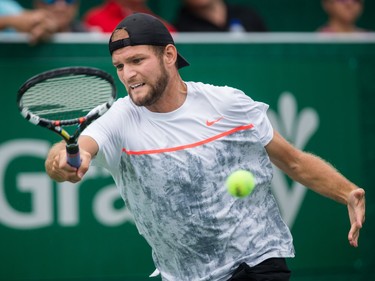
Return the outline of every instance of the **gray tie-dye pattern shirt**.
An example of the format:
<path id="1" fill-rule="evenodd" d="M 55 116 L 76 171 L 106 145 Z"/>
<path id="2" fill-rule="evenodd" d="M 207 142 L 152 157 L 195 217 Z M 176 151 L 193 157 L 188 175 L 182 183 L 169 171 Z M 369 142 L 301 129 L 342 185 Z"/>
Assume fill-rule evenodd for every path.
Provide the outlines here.
<path id="1" fill-rule="evenodd" d="M 135 106 L 128 97 L 118 100 L 108 113 L 91 125 L 84 133 L 94 138 L 99 146 L 99 151 L 94 162 L 107 168 L 111 173 L 126 204 L 133 214 L 137 228 L 152 248 L 154 261 L 164 281 L 193 281 L 197 280 L 222 281 L 227 280 L 235 268 L 242 262 L 247 262 L 251 267 L 270 257 L 294 257 L 294 251 L 290 232 L 281 218 L 277 204 L 271 192 L 272 167 L 264 146 L 273 138 L 273 130 L 266 115 L 267 105 L 253 100 L 237 89 L 190 82 L 186 82 L 188 88 L 187 99 L 179 109 L 168 113 L 153 113 L 142 107 Z M 226 192 L 225 181 L 228 174 L 239 169 L 251 170 L 256 179 L 256 187 L 250 196 L 242 199 L 233 198 Z"/>

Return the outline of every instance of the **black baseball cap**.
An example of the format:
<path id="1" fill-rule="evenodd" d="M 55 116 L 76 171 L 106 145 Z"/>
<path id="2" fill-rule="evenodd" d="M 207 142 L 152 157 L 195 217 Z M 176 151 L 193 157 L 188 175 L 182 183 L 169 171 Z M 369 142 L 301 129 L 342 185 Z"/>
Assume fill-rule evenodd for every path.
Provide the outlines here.
<path id="1" fill-rule="evenodd" d="M 111 55 L 116 50 L 125 47 L 129 46 L 144 45 L 165 46 L 169 44 L 175 45 L 174 41 L 170 33 L 164 24 L 157 18 L 151 15 L 143 13 L 136 13 L 126 17 L 120 22 L 114 30 L 123 29 L 127 31 L 130 37 L 123 39 L 117 40 L 112 42 L 113 32 L 109 41 L 109 50 Z M 178 52 L 177 62 L 178 68 L 181 68 L 190 65 Z"/>

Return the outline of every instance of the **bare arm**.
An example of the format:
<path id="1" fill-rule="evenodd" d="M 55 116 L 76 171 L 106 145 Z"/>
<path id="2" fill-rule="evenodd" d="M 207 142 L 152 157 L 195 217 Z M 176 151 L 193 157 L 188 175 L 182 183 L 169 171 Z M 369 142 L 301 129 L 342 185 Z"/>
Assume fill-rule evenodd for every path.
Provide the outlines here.
<path id="1" fill-rule="evenodd" d="M 351 245 L 358 246 L 358 241 L 359 231 L 364 221 L 365 215 L 365 203 L 364 190 L 358 187 L 347 179 L 328 163 L 317 156 L 299 150 L 290 144 L 275 131 L 274 138 L 266 147 L 266 149 L 272 162 L 292 179 L 299 182 L 305 186 L 322 195 L 347 205 L 351 223 L 351 227 L 348 238 Z"/>
<path id="2" fill-rule="evenodd" d="M 98 150 L 98 146 L 94 139 L 86 136 L 81 136 L 79 140 L 81 163 L 81 165 L 78 169 L 67 164 L 66 151 L 65 142 L 63 141 L 55 144 L 50 150 L 47 156 L 45 163 L 45 168 L 48 175 L 53 179 L 58 182 L 69 181 L 74 183 L 79 181 L 83 178 L 84 174 L 88 171 L 91 160 L 96 154 Z"/>
<path id="3" fill-rule="evenodd" d="M 40 41 L 45 40 L 49 38 L 56 32 L 58 27 L 55 19 L 50 16 L 46 11 L 40 10 L 28 10 L 16 15 L 2 16 L 0 18 L 0 30 L 7 28 L 13 28 L 19 32 L 25 32 L 29 34 L 31 43 L 36 43 Z"/>
<path id="4" fill-rule="evenodd" d="M 0 30 L 2 29 L 9 28 L 13 28 L 18 31 L 21 32 L 28 32 L 36 25 L 43 21 L 43 17 L 45 16 L 43 12 L 35 11 L 26 11 L 19 14 L 14 15 L 2 16 L 0 18 Z"/>

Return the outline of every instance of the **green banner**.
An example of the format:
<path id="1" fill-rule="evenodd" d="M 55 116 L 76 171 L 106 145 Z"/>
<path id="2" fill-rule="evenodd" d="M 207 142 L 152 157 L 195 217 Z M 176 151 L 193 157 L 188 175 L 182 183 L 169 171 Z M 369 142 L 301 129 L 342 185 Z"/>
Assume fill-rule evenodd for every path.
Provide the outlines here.
<path id="1" fill-rule="evenodd" d="M 297 257 L 287 261 L 293 272 L 292 280 L 375 280 L 374 236 L 374 193 L 371 189 L 374 182 L 375 156 L 373 145 L 375 141 L 375 114 L 373 108 L 375 104 L 375 41 L 373 35 L 364 40 L 321 40 L 314 36 L 271 35 L 230 41 L 217 36 L 207 40 L 179 36 L 176 40 L 180 52 L 192 65 L 180 71 L 184 80 L 237 87 L 254 99 L 270 104 L 269 118 L 276 129 L 297 147 L 317 154 L 330 162 L 351 180 L 367 190 L 367 221 L 361 235 L 359 249 L 350 248 L 347 238 L 349 223 L 346 207 L 318 195 L 289 179 L 276 168 L 272 187 L 286 222 L 292 230 Z M 0 67 L 1 103 L 0 169 L 0 281 L 63 280 L 161 280 L 147 277 L 155 270 L 151 257 L 151 249 L 137 232 L 131 215 L 121 199 L 111 178 L 105 170 L 92 169 L 82 182 L 77 184 L 53 182 L 44 172 L 44 160 L 51 145 L 60 139 L 49 131 L 31 125 L 20 116 L 15 101 L 17 90 L 26 79 L 43 71 L 58 67 L 83 65 L 100 68 L 117 77 L 107 49 L 106 40 L 89 37 L 59 37 L 52 43 L 31 47 L 21 39 L 0 37 Z M 116 78 L 120 96 L 126 92 Z"/>

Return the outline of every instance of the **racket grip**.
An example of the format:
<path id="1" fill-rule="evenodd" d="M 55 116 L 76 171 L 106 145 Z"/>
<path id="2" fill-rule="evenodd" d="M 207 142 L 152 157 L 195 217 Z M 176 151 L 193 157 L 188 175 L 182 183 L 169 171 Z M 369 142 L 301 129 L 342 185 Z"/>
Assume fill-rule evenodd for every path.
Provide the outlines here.
<path id="1" fill-rule="evenodd" d="M 78 144 L 67 144 L 66 146 L 67 158 L 67 162 L 70 166 L 74 167 L 79 168 L 81 164 L 81 160 L 80 155 L 79 148 Z"/>

